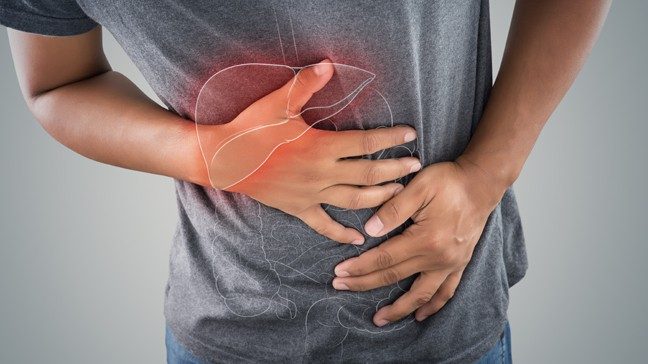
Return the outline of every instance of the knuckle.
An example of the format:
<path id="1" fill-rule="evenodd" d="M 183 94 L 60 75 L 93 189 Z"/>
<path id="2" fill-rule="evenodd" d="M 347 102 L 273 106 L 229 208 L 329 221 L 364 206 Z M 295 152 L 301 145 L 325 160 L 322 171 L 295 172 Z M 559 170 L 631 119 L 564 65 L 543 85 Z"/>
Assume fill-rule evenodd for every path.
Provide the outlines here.
<path id="1" fill-rule="evenodd" d="M 439 299 L 444 303 L 449 301 L 454 295 L 454 290 L 445 290 L 439 292 Z"/>
<path id="2" fill-rule="evenodd" d="M 398 282 L 398 276 L 397 272 L 392 269 L 386 269 L 381 272 L 381 282 L 385 284 L 386 285 L 392 284 Z"/>
<path id="3" fill-rule="evenodd" d="M 393 133 L 390 134 L 390 141 L 394 146 L 404 144 L 404 139 L 405 133 L 406 133 L 410 130 L 405 130 L 405 131 L 400 128 L 396 128 Z"/>
<path id="4" fill-rule="evenodd" d="M 393 265 L 394 260 L 392 256 L 388 251 L 380 247 L 376 248 L 377 254 L 375 261 L 378 268 L 381 269 L 387 268 Z"/>
<path id="5" fill-rule="evenodd" d="M 444 302 L 442 302 L 438 300 L 435 299 L 436 302 L 435 302 L 431 305 L 429 310 L 428 312 L 431 316 L 431 314 L 435 314 L 444 306 Z"/>
<path id="6" fill-rule="evenodd" d="M 393 221 L 400 221 L 401 213 L 398 206 L 397 205 L 393 200 L 390 200 L 385 203 L 385 207 L 384 212 L 387 216 L 386 216 L 388 220 Z"/>
<path id="7" fill-rule="evenodd" d="M 415 294 L 414 299 L 414 303 L 416 307 L 419 307 L 429 302 L 432 298 L 434 294 L 430 292 L 424 291 L 426 292 L 420 292 Z"/>
<path id="8" fill-rule="evenodd" d="M 365 171 L 364 176 L 363 182 L 368 185 L 373 185 L 379 182 L 379 178 L 381 173 L 381 170 L 379 166 L 375 165 L 370 165 L 372 166 L 367 167 Z"/>
<path id="9" fill-rule="evenodd" d="M 401 161 L 400 164 L 401 164 L 401 168 L 400 173 L 403 175 L 407 175 L 411 173 L 411 168 L 410 164 L 406 161 Z"/>
<path id="10" fill-rule="evenodd" d="M 457 256 L 456 252 L 452 249 L 442 249 L 437 253 L 440 261 L 449 265 L 454 264 L 457 260 Z"/>
<path id="11" fill-rule="evenodd" d="M 378 136 L 374 133 L 368 132 L 363 134 L 362 141 L 362 148 L 363 154 L 371 154 L 375 152 L 379 146 L 380 142 Z"/>
<path id="12" fill-rule="evenodd" d="M 330 228 L 325 224 L 317 224 L 311 227 L 318 233 L 318 234 L 326 236 L 329 235 L 330 231 Z"/>
<path id="13" fill-rule="evenodd" d="M 349 200 L 347 208 L 353 210 L 359 209 L 362 205 L 363 201 L 363 196 L 361 192 L 353 192 Z"/>
<path id="14" fill-rule="evenodd" d="M 409 188 L 413 189 L 413 191 L 423 199 L 427 201 L 429 200 L 429 185 L 424 182 L 426 180 L 423 178 L 416 178 L 412 180 L 408 186 Z M 423 173 L 427 170 L 425 169 L 418 173 Z"/>
<path id="15" fill-rule="evenodd" d="M 303 69 L 295 75 L 294 86 L 295 87 L 305 87 L 307 84 L 306 80 L 307 76 L 307 72 L 306 74 Z"/>
<path id="16" fill-rule="evenodd" d="M 370 290 L 366 284 L 359 282 L 356 283 L 349 283 L 348 286 L 352 291 L 358 291 L 362 292 Z"/>
<path id="17" fill-rule="evenodd" d="M 437 234 L 430 234 L 426 239 L 427 243 L 425 245 L 428 251 L 433 252 L 435 253 L 440 251 L 443 250 L 442 237 Z"/>

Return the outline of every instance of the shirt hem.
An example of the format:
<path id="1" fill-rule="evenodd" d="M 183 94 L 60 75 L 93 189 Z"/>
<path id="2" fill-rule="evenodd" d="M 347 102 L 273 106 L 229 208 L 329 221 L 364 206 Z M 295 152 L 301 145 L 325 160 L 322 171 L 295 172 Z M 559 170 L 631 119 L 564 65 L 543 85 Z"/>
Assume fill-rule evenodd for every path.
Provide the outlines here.
<path id="1" fill-rule="evenodd" d="M 497 324 L 494 325 L 495 329 L 490 331 L 489 335 L 474 345 L 465 349 L 460 353 L 449 358 L 435 362 L 438 364 L 454 364 L 474 362 L 480 359 L 490 351 L 495 346 L 502 336 L 508 320 L 506 316 L 502 320 L 498 320 Z M 217 363 L 216 358 L 210 358 L 208 353 L 213 352 L 209 347 L 193 336 L 178 327 L 167 321 L 167 325 L 177 340 L 186 350 L 206 363 Z M 303 356 L 277 359 L 281 361 L 288 360 L 292 362 L 299 362 L 303 361 Z M 251 360 L 246 360 L 238 355 L 234 354 L 237 358 L 237 362 L 254 362 Z M 430 359 L 423 358 L 417 358 L 415 362 L 430 363 Z M 245 350 L 245 346 L 249 348 L 250 343 L 241 343 L 241 350 Z M 217 359 L 223 360 L 222 357 Z M 353 358 L 348 359 L 353 361 Z"/>
<path id="2" fill-rule="evenodd" d="M 61 18 L 51 17 L 36 13 L 32 13 L 6 8 L 0 8 L 0 24 L 12 29 L 35 34 L 57 36 L 68 36 L 81 34 L 91 30 L 99 25 L 95 21 L 89 18 Z"/>

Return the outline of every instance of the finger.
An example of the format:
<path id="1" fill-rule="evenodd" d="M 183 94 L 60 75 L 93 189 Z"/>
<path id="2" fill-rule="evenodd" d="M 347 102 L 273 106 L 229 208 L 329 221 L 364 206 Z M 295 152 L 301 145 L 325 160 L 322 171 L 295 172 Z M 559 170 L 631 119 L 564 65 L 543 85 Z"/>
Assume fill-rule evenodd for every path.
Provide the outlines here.
<path id="1" fill-rule="evenodd" d="M 332 136 L 332 142 L 329 143 L 340 158 L 373 154 L 379 151 L 406 143 L 416 139 L 416 130 L 408 126 L 397 126 L 395 127 L 379 128 L 368 130 L 357 130 L 337 131 L 328 133 Z"/>
<path id="2" fill-rule="evenodd" d="M 415 178 L 405 189 L 393 198 L 386 202 L 381 207 L 365 224 L 365 232 L 369 235 L 375 237 L 381 236 L 391 231 L 402 224 L 424 206 L 427 196 L 432 193 L 430 186 L 425 186 L 419 183 Z"/>
<path id="3" fill-rule="evenodd" d="M 336 276 L 340 277 L 361 276 L 374 272 L 390 268 L 407 260 L 418 256 L 422 251 L 421 247 L 407 229 L 403 233 L 393 237 L 356 257 L 348 259 L 338 264 L 334 269 Z"/>
<path id="4" fill-rule="evenodd" d="M 456 272 L 449 275 L 430 300 L 430 301 L 423 305 L 416 311 L 415 315 L 416 321 L 422 321 L 431 315 L 437 313 L 440 309 L 446 305 L 449 300 L 453 297 L 461 279 L 462 272 Z"/>
<path id="5" fill-rule="evenodd" d="M 380 327 L 385 325 L 391 322 L 395 322 L 415 311 L 418 308 L 428 303 L 434 296 L 447 276 L 446 272 L 440 271 L 432 273 L 422 273 L 414 282 L 410 288 L 410 290 L 397 299 L 393 304 L 385 306 L 377 311 L 373 318 L 373 323 Z"/>
<path id="6" fill-rule="evenodd" d="M 318 233 L 332 240 L 342 243 L 350 243 L 358 245 L 364 243 L 364 236 L 356 230 L 351 228 L 348 228 L 335 221 L 324 211 L 322 207 L 318 205 L 308 209 L 296 216 Z"/>
<path id="7" fill-rule="evenodd" d="M 279 90 L 286 95 L 287 101 L 287 110 L 292 114 L 299 114 L 303 106 L 309 101 L 312 96 L 326 85 L 332 77 L 334 72 L 334 66 L 328 58 L 317 64 L 304 67 L 290 80 Z"/>
<path id="8" fill-rule="evenodd" d="M 409 157 L 404 158 L 379 160 L 357 159 L 348 159 L 338 161 L 336 171 L 335 182 L 339 184 L 344 184 L 370 186 L 389 181 L 395 180 L 399 178 L 418 171 L 421 169 L 421 163 L 417 158 Z"/>
<path id="9" fill-rule="evenodd" d="M 424 260 L 421 256 L 420 258 L 411 259 L 388 268 L 360 276 L 338 277 L 334 278 L 333 283 L 333 287 L 338 290 L 361 291 L 366 291 L 380 287 L 391 285 L 396 283 L 421 271 L 425 264 Z"/>
<path id="10" fill-rule="evenodd" d="M 323 203 L 342 208 L 354 210 L 379 206 L 391 198 L 404 189 L 403 185 L 396 183 L 385 184 L 387 185 L 362 187 L 346 185 L 337 185 L 329 187 L 322 191 L 324 198 Z"/>

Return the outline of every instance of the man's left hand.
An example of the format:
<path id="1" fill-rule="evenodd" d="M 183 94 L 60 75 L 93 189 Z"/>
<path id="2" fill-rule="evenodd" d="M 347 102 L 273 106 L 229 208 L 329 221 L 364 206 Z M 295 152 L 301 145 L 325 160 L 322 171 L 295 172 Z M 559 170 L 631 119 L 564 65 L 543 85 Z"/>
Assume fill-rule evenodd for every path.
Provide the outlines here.
<path id="1" fill-rule="evenodd" d="M 460 157 L 457 161 L 433 164 L 420 171 L 404 190 L 388 201 L 364 224 L 367 234 L 376 237 L 385 235 L 411 218 L 414 223 L 400 234 L 365 252 L 359 256 L 345 260 L 336 266 L 333 287 L 338 290 L 365 291 L 395 283 L 420 272 L 409 290 L 393 303 L 378 310 L 372 319 L 378 327 L 400 319 L 415 311 L 415 317 L 419 322 L 438 311 L 452 298 L 484 228 L 487 219 L 501 198 L 506 188 L 474 163 Z"/>

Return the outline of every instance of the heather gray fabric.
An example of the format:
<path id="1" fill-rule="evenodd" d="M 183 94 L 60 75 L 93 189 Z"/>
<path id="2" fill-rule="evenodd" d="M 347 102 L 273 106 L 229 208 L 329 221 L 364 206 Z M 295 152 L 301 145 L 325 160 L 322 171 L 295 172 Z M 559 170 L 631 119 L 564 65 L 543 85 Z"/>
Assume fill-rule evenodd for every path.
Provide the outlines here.
<path id="1" fill-rule="evenodd" d="M 454 159 L 463 151 L 481 114 L 491 85 L 491 70 L 488 1 L 353 1 L 331 0 L 296 1 L 282 0 L 260 1 L 205 0 L 197 1 L 108 0 L 58 1 L 4 1 L 0 13 L 1 23 L 27 31 L 56 35 L 82 33 L 98 22 L 115 36 L 168 107 L 186 118 L 194 119 L 194 104 L 201 86 L 214 72 L 236 64 L 255 62 L 300 66 L 326 58 L 370 72 L 376 76 L 351 104 L 334 117 L 316 127 L 346 129 L 406 123 L 418 129 L 418 141 L 372 157 L 418 155 L 424 165 Z M 365 293 L 336 292 L 330 286 L 334 264 L 386 240 L 368 237 L 364 247 L 335 244 L 312 231 L 299 220 L 242 195 L 207 189 L 181 181 L 176 182 L 180 222 L 173 240 L 165 308 L 166 319 L 178 340 L 196 355 L 219 362 L 469 362 L 479 358 L 497 342 L 505 325 L 509 288 L 524 276 L 527 264 L 522 231 L 514 195 L 510 189 L 490 218 L 454 298 L 440 312 L 419 324 L 410 317 L 380 329 L 371 324 L 372 312 L 400 296 L 413 280 Z M 346 211 L 328 206 L 328 210 L 338 221 L 361 230 L 372 210 Z M 340 76 L 330 84 L 337 92 L 351 93 L 355 80 Z M 259 84 L 266 79 L 260 73 Z"/>

